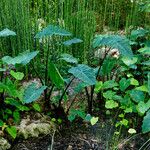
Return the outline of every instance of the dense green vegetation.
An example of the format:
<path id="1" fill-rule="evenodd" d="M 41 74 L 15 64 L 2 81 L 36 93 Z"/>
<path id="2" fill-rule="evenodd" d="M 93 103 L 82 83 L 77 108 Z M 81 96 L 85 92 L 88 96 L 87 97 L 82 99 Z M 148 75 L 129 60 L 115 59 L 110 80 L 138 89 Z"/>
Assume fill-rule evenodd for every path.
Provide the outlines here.
<path id="1" fill-rule="evenodd" d="M 65 126 L 65 124 L 72 123 L 80 118 L 94 126 L 99 120 L 99 114 L 110 119 L 115 116 L 114 126 L 115 126 L 114 136 L 118 138 L 123 134 L 137 134 L 135 133 L 148 134 L 150 131 L 150 39 L 149 20 L 150 5 L 149 1 L 143 0 L 132 1 L 130 0 L 113 0 L 109 3 L 108 0 L 91 0 L 93 1 L 82 0 L 78 1 L 74 0 L 65 0 L 61 1 L 57 0 L 25 0 L 19 1 L 1 0 L 0 5 L 0 100 L 0 136 L 8 139 L 12 141 L 17 138 L 17 126 L 26 113 L 34 112 L 44 114 L 50 117 L 52 122 L 54 122 L 59 126 Z M 31 78 L 38 82 L 30 83 Z M 109 148 L 115 149 L 115 145 Z M 29 82 L 24 85 L 25 81 Z M 73 92 L 71 95 L 70 88 Z M 83 96 L 83 98 L 77 99 Z"/>

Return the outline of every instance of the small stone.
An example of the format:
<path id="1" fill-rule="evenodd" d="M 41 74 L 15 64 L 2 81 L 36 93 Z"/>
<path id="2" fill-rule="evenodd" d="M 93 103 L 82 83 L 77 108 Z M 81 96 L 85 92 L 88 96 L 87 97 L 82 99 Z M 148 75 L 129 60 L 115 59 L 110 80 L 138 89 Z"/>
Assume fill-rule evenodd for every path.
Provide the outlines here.
<path id="1" fill-rule="evenodd" d="M 72 148 L 73 148 L 70 144 L 67 149 L 68 150 L 72 150 Z"/>

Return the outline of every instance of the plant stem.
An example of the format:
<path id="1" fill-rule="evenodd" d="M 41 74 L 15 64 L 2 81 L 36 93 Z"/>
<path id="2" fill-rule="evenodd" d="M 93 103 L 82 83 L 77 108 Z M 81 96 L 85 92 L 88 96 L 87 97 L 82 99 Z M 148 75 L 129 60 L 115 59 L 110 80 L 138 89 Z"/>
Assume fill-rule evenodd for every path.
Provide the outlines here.
<path id="1" fill-rule="evenodd" d="M 61 103 L 66 92 L 69 87 L 75 78 L 76 77 L 73 77 L 66 87 L 63 93 L 62 94 L 60 99 L 59 100 L 59 108 L 61 105 Z"/>
<path id="2" fill-rule="evenodd" d="M 92 85 L 91 88 L 91 95 L 89 104 L 88 109 L 88 113 L 91 114 L 92 114 L 93 102 L 93 97 L 94 93 L 95 85 Z M 105 50 L 105 55 L 103 59 L 101 60 L 103 61 L 99 60 L 100 64 L 99 62 L 100 65 L 96 76 L 96 80 L 98 78 L 101 68 L 105 59 L 107 55 L 111 49 L 110 47 L 106 52 Z"/>

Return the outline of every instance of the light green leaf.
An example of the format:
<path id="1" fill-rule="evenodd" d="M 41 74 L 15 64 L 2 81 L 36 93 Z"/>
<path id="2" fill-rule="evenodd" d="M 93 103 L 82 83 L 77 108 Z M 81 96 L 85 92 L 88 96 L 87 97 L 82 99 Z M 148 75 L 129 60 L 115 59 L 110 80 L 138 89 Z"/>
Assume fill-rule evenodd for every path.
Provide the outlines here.
<path id="1" fill-rule="evenodd" d="M 41 31 L 36 34 L 35 38 L 41 38 L 49 36 L 57 35 L 62 36 L 69 36 L 73 35 L 69 32 L 59 27 L 59 26 L 50 25 L 48 26 Z"/>
<path id="2" fill-rule="evenodd" d="M 23 101 L 25 104 L 30 103 L 38 99 L 46 88 L 48 87 L 44 86 L 40 86 L 42 87 L 37 88 L 35 83 L 33 83 L 29 85 L 25 90 L 24 94 Z"/>
<path id="3" fill-rule="evenodd" d="M 124 119 L 120 121 L 121 124 L 125 126 L 129 125 L 128 124 L 128 120 Z"/>
<path id="4" fill-rule="evenodd" d="M 118 84 L 113 80 L 109 80 L 104 82 L 102 87 L 103 89 L 107 89 L 112 88 L 118 86 Z"/>
<path id="5" fill-rule="evenodd" d="M 99 93 L 103 85 L 103 82 L 101 81 L 97 81 L 95 87 L 94 91 L 97 93 Z"/>
<path id="6" fill-rule="evenodd" d="M 107 100 L 105 104 L 105 107 L 108 109 L 112 109 L 118 107 L 118 103 L 112 100 Z"/>
<path id="7" fill-rule="evenodd" d="M 107 99 L 113 99 L 113 98 L 115 95 L 117 93 L 110 90 L 108 91 L 107 91 L 103 93 L 103 97 L 105 97 Z"/>
<path id="8" fill-rule="evenodd" d="M 10 74 L 17 80 L 22 80 L 24 76 L 24 74 L 20 72 L 15 72 L 12 70 L 11 69 Z"/>
<path id="9" fill-rule="evenodd" d="M 11 137 L 15 139 L 17 135 L 17 130 L 15 126 L 9 126 L 11 127 L 7 127 L 6 130 L 11 136 Z"/>
<path id="10" fill-rule="evenodd" d="M 132 134 L 136 134 L 137 133 L 135 129 L 131 128 L 128 130 L 128 133 Z"/>
<path id="11" fill-rule="evenodd" d="M 112 48 L 113 50 L 114 48 L 118 49 L 121 55 L 129 57 L 133 57 L 133 53 L 130 46 L 129 41 L 129 40 L 124 37 L 117 35 L 99 35 L 94 39 L 93 43 L 93 47 L 96 48 L 102 46 L 107 46 Z"/>
<path id="12" fill-rule="evenodd" d="M 61 57 L 61 59 L 67 61 L 65 62 L 77 64 L 78 62 L 78 60 L 71 55 L 69 54 L 62 54 Z"/>
<path id="13" fill-rule="evenodd" d="M 148 89 L 147 85 L 141 85 L 143 86 L 136 87 L 135 90 L 146 92 L 148 92 Z"/>
<path id="14" fill-rule="evenodd" d="M 138 59 L 139 58 L 135 57 L 130 58 L 126 56 L 122 58 L 123 63 L 127 65 L 128 66 L 130 66 L 136 63 Z"/>
<path id="15" fill-rule="evenodd" d="M 1 31 L 0 32 L 0 37 L 15 36 L 16 36 L 16 33 L 15 32 L 10 30 L 6 28 L 7 29 L 5 29 Z"/>
<path id="16" fill-rule="evenodd" d="M 150 55 L 150 47 L 145 47 L 140 49 L 137 51 L 145 55 Z"/>
<path id="17" fill-rule="evenodd" d="M 2 59 L 3 62 L 9 65 L 10 64 L 14 65 L 17 64 L 21 64 L 25 65 L 29 63 L 38 53 L 38 51 L 31 52 L 27 51 L 25 52 L 24 52 L 13 58 L 9 56 L 4 56 Z"/>
<path id="18" fill-rule="evenodd" d="M 48 74 L 52 82 L 56 87 L 60 88 L 64 86 L 64 82 L 63 78 L 60 73 L 56 67 L 54 63 L 50 62 L 49 65 L 49 70 Z"/>
<path id="19" fill-rule="evenodd" d="M 96 78 L 94 70 L 90 67 L 86 65 L 80 64 L 78 65 L 76 66 L 78 67 L 72 67 L 71 70 L 70 68 L 68 72 L 72 74 L 77 78 L 86 83 L 89 85 L 93 85 L 96 84 Z"/>
<path id="20" fill-rule="evenodd" d="M 34 110 L 38 111 L 39 113 L 41 110 L 41 108 L 39 104 L 35 103 L 33 105 Z"/>
<path id="21" fill-rule="evenodd" d="M 150 108 L 150 101 L 147 103 L 142 102 L 144 101 L 140 101 L 137 106 L 138 107 L 136 107 L 139 114 L 144 115 L 146 111 Z"/>
<path id="22" fill-rule="evenodd" d="M 126 113 L 132 113 L 133 112 L 132 107 L 128 107 L 130 108 L 127 108 L 123 111 Z"/>
<path id="23" fill-rule="evenodd" d="M 133 78 L 130 79 L 130 84 L 133 85 L 138 86 L 139 84 L 138 80 L 137 80 Z"/>
<path id="24" fill-rule="evenodd" d="M 90 121 L 92 126 L 96 124 L 97 123 L 99 118 L 97 117 L 92 117 Z"/>
<path id="25" fill-rule="evenodd" d="M 82 40 L 77 38 L 73 38 L 73 39 L 63 42 L 64 45 L 69 46 L 73 44 L 82 43 L 84 41 Z"/>
<path id="26" fill-rule="evenodd" d="M 142 132 L 145 133 L 150 132 L 150 109 L 146 114 L 146 115 L 143 120 L 142 128 Z"/>

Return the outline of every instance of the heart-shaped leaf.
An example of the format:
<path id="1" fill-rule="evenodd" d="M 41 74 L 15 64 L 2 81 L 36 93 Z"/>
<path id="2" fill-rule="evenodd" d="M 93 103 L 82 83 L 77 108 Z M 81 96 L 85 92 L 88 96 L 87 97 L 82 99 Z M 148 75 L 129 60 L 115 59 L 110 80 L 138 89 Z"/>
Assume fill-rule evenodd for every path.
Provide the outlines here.
<path id="1" fill-rule="evenodd" d="M 93 85 L 96 84 L 96 76 L 94 70 L 90 67 L 86 65 L 80 64 L 78 65 L 76 66 L 78 67 L 72 67 L 71 70 L 70 68 L 68 72 L 72 74 L 77 78 L 86 83 L 89 85 Z"/>
<path id="2" fill-rule="evenodd" d="M 23 98 L 23 101 L 25 104 L 30 103 L 38 99 L 46 88 L 48 88 L 46 86 L 42 86 L 38 88 L 37 88 L 35 83 L 33 83 L 29 85 L 25 90 Z"/>
<path id="3" fill-rule="evenodd" d="M 11 137 L 15 139 L 17 135 L 17 130 L 15 126 L 10 126 L 12 127 L 7 127 L 6 130 L 11 136 Z"/>
<path id="4" fill-rule="evenodd" d="M 112 109 L 118 107 L 118 103 L 112 100 L 107 100 L 105 104 L 105 107 L 108 109 Z"/>
<path id="5" fill-rule="evenodd" d="M 48 26 L 41 31 L 36 34 L 35 38 L 41 38 L 54 35 L 65 36 L 69 36 L 73 35 L 69 32 L 59 27 L 59 26 L 50 25 Z"/>
<path id="6" fill-rule="evenodd" d="M 96 124 L 97 123 L 99 118 L 97 117 L 92 117 L 90 121 L 92 126 Z"/>
<path id="7" fill-rule="evenodd" d="M 24 74 L 20 72 L 15 72 L 12 70 L 11 69 L 10 74 L 17 80 L 22 80 L 24 76 Z"/>

